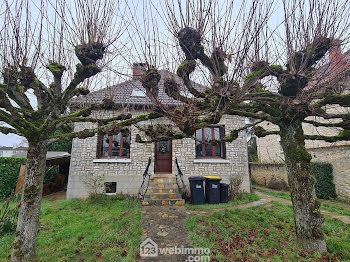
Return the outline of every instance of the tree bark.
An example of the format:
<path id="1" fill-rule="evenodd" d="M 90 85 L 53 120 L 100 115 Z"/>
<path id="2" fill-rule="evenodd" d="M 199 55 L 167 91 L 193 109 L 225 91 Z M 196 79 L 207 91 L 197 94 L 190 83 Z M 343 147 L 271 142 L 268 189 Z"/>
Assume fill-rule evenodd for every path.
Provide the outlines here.
<path id="1" fill-rule="evenodd" d="M 30 258 L 34 255 L 39 222 L 39 218 L 42 196 L 44 174 L 45 172 L 46 162 L 47 144 L 46 142 L 34 143 L 36 144 L 29 143 L 26 166 L 26 171 L 23 188 L 19 211 L 19 214 L 11 258 L 11 262 L 23 261 L 26 259 Z"/>
<path id="2" fill-rule="evenodd" d="M 306 151 L 304 134 L 302 127 L 302 121 L 298 120 L 293 120 L 287 119 L 280 125 L 281 143 L 284 153 L 289 185 L 290 189 L 293 206 L 293 210 L 297 241 L 297 245 L 307 251 L 323 253 L 327 252 L 326 244 L 324 238 L 322 228 L 324 219 L 320 212 L 320 203 L 316 197 L 314 186 L 315 181 L 311 173 L 311 155 Z"/>

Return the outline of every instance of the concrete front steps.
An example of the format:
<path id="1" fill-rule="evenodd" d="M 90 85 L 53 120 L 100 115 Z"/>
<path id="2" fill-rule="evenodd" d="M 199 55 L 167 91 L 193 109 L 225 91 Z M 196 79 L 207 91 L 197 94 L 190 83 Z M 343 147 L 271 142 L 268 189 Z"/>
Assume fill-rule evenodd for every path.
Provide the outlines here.
<path id="1" fill-rule="evenodd" d="M 158 205 L 172 205 L 183 206 L 185 202 L 181 197 L 181 195 L 179 192 L 175 177 L 171 174 L 155 174 L 150 180 L 149 186 L 146 194 L 142 203 L 143 206 Z"/>

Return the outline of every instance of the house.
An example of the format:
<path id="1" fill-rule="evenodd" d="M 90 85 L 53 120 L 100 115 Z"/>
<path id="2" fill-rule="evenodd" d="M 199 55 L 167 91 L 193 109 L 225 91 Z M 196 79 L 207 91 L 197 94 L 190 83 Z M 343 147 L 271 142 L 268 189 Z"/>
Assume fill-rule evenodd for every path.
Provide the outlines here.
<path id="1" fill-rule="evenodd" d="M 7 147 L 3 146 L 1 147 L 0 148 L 0 157 L 26 157 L 27 151 L 27 147 Z"/>
<path id="2" fill-rule="evenodd" d="M 350 162 L 347 160 L 350 153 L 350 141 L 340 141 L 331 143 L 320 140 L 306 140 L 305 143 L 306 148 L 312 157 L 312 161 L 327 162 L 331 163 L 333 167 L 334 182 L 336 186 L 336 192 L 339 198 L 350 200 Z M 252 179 L 259 183 L 268 183 L 272 175 L 278 178 L 282 178 L 287 181 L 286 171 L 284 166 L 278 167 L 277 163 L 284 163 L 284 154 L 280 142 L 280 135 L 270 135 L 262 138 L 257 138 L 257 146 L 258 158 L 261 164 L 251 164 L 252 175 Z M 342 54 L 339 42 L 329 50 L 329 62 L 317 70 L 314 77 L 314 80 L 310 82 L 307 88 L 310 89 L 314 87 L 316 82 L 327 88 L 337 88 L 336 92 L 341 93 L 348 93 L 350 89 L 350 50 Z M 333 136 L 338 134 L 343 129 L 336 127 L 316 127 L 307 123 L 303 123 L 303 129 L 306 135 L 316 135 Z M 342 107 L 338 105 L 328 105 L 326 111 L 331 114 L 348 113 L 350 109 Z M 279 131 L 278 126 L 265 121 L 259 124 L 268 131 Z M 327 123 L 335 121 L 331 119 L 327 120 L 315 117 L 310 117 L 306 120 L 323 121 Z M 332 85 L 333 81 L 341 83 L 341 88 L 337 85 Z"/>
<path id="3" fill-rule="evenodd" d="M 246 136 L 246 132 L 240 132 L 239 137 L 231 143 L 223 143 L 215 146 L 202 144 L 190 138 L 146 144 L 136 142 L 136 135 L 140 134 L 142 138 L 146 139 L 145 135 L 132 125 L 127 136 L 120 133 L 112 136 L 100 135 L 84 139 L 73 138 L 68 186 L 67 191 L 67 198 L 80 198 L 88 196 L 91 185 L 85 181 L 86 177 L 102 177 L 105 187 L 105 192 L 114 193 L 122 193 L 136 195 L 143 181 L 143 174 L 146 168 L 149 158 L 152 158 L 149 172 L 152 176 L 159 173 L 166 173 L 174 175 L 178 173 L 174 158 L 177 158 L 181 171 L 184 175 L 184 182 L 188 183 L 188 176 L 219 175 L 223 182 L 229 183 L 230 177 L 242 176 L 243 182 L 241 187 L 243 191 L 250 192 Z M 106 118 L 121 113 L 130 113 L 134 116 L 151 111 L 153 106 L 149 98 L 145 95 L 145 91 L 141 84 L 140 79 L 145 70 L 144 64 L 134 63 L 133 68 L 133 76 L 131 80 L 93 92 L 82 98 L 78 97 L 72 102 L 71 109 L 78 108 L 89 103 L 102 103 L 104 98 L 112 99 L 116 106 L 112 109 L 92 111 L 92 116 Z M 225 115 L 218 125 L 205 127 L 197 131 L 195 135 L 201 140 L 221 137 L 232 130 L 244 126 L 244 118 Z M 177 76 L 165 70 L 161 70 L 158 98 L 163 103 L 173 107 L 181 105 L 179 102 L 167 96 L 164 91 L 163 84 L 166 78 L 172 76 L 181 82 Z M 97 124 L 85 122 L 74 124 L 74 132 L 89 128 L 97 127 Z M 139 123 L 139 125 L 153 125 L 159 123 L 172 124 L 167 119 L 157 119 Z M 204 90 L 204 86 L 194 83 L 195 87 L 199 90 Z M 184 93 L 186 88 L 182 87 Z"/>

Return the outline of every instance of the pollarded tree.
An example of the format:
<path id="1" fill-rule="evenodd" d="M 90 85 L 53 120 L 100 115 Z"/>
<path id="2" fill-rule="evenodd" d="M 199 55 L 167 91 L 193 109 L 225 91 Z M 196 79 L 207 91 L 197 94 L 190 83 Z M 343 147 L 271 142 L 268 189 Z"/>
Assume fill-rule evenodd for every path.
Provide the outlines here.
<path id="1" fill-rule="evenodd" d="M 331 77 L 335 68 L 327 68 L 324 58 L 330 48 L 336 44 L 335 38 L 348 38 L 349 20 L 347 16 L 350 10 L 350 4 L 345 1 L 310 1 L 283 1 L 285 36 L 280 36 L 281 30 L 270 30 L 268 26 L 262 29 L 261 13 L 257 11 L 257 2 L 254 1 L 248 12 L 261 15 L 250 16 L 239 35 L 239 42 L 246 42 L 243 48 L 238 48 L 232 52 L 233 46 L 228 45 L 233 29 L 220 24 L 226 17 L 215 10 L 216 1 L 208 1 L 208 6 L 202 5 L 196 9 L 193 1 L 184 8 L 176 8 L 171 4 L 167 4 L 170 24 L 186 59 L 177 67 L 177 75 L 181 77 L 192 97 L 182 95 L 179 85 L 174 78 L 166 79 L 164 85 L 166 94 L 184 103 L 175 112 L 159 102 L 156 95 L 160 77 L 156 69 L 152 68 L 148 70 L 143 79 L 143 83 L 148 95 L 157 106 L 160 113 L 173 121 L 181 131 L 175 131 L 163 126 L 142 128 L 153 139 L 192 137 L 196 129 L 205 125 L 218 123 L 223 114 L 243 116 L 257 119 L 256 123 L 263 121 L 268 121 L 278 126 L 280 131 L 268 132 L 260 127 L 256 128 L 256 135 L 280 134 L 282 147 L 284 151 L 289 183 L 293 205 L 293 211 L 298 245 L 308 251 L 323 253 L 327 250 L 322 230 L 323 218 L 319 210 L 320 204 L 315 195 L 314 184 L 310 166 L 311 156 L 305 149 L 305 139 L 313 139 L 329 141 L 350 140 L 349 114 L 328 114 L 324 106 L 331 104 L 349 106 L 349 95 L 335 94 L 340 88 L 330 88 L 340 84 L 337 78 Z M 190 78 L 196 69 L 204 66 L 210 74 L 210 89 L 201 93 L 193 87 Z M 303 121 L 316 126 L 339 127 L 343 129 L 338 135 L 331 137 L 317 135 L 311 136 L 304 134 L 302 126 Z M 231 141 L 237 137 L 239 130 L 235 130 L 225 138 L 211 142 Z M 203 25 L 211 28 L 209 36 L 205 36 Z M 325 123 L 322 119 L 338 118 L 337 122 Z M 207 11 L 208 21 L 200 15 L 202 9 Z M 244 67 L 250 63 L 250 73 L 244 75 Z M 269 57 L 279 63 L 269 64 Z M 234 66 L 228 64 L 227 60 L 233 60 Z M 241 61 L 234 61 L 239 53 Z M 312 115 L 319 121 L 309 120 Z M 178 11 L 180 18 L 175 17 Z M 275 85 L 270 84 L 272 78 Z M 207 54 L 210 49 L 212 54 Z M 336 74 L 341 75 L 342 71 Z"/>
<path id="2" fill-rule="evenodd" d="M 100 122 L 100 129 L 106 131 L 116 129 L 122 130 L 124 126 L 131 124 L 141 119 L 132 119 L 130 115 L 119 115 L 109 119 L 100 120 L 89 117 L 91 111 L 98 107 L 93 104 L 87 107 L 71 113 L 68 109 L 70 101 L 73 97 L 89 94 L 86 81 L 101 71 L 101 62 L 106 53 L 107 48 L 119 38 L 122 27 L 120 21 L 116 20 L 116 3 L 112 1 L 72 1 L 58 0 L 54 3 L 50 1 L 41 1 L 40 6 L 30 1 L 23 0 L 15 2 L 6 1 L 1 9 L 3 26 L 0 31 L 1 65 L 2 78 L 0 88 L 0 121 L 6 122 L 7 126 L 0 126 L 0 132 L 7 134 L 12 133 L 26 138 L 28 142 L 28 150 L 25 176 L 17 226 L 11 259 L 11 261 L 22 261 L 32 257 L 34 253 L 38 228 L 39 218 L 47 151 L 50 144 L 61 138 L 85 138 L 94 135 L 97 130 L 84 130 L 77 133 L 71 133 L 71 128 L 66 128 L 70 123 L 78 121 Z M 78 61 L 75 66 L 72 65 L 77 57 Z M 147 120 L 148 115 L 142 117 Z M 73 47 L 75 51 L 69 51 Z"/>

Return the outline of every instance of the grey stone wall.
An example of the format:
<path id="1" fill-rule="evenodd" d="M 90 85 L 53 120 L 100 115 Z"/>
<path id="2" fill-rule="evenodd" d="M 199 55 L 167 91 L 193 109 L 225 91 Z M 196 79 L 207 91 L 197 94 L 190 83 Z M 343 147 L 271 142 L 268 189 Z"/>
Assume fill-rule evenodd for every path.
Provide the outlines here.
<path id="1" fill-rule="evenodd" d="M 350 153 L 350 146 L 346 145 L 338 146 L 318 148 L 308 149 L 308 151 L 313 157 L 312 161 L 323 162 L 327 162 L 332 164 L 333 168 L 334 184 L 335 184 L 337 196 L 341 199 L 350 201 L 350 163 L 349 159 Z"/>
<path id="2" fill-rule="evenodd" d="M 252 181 L 253 181 L 258 184 L 267 186 L 272 177 L 283 180 L 288 183 L 288 179 L 287 174 L 286 167 L 284 163 L 250 163 L 250 172 Z"/>
<path id="3" fill-rule="evenodd" d="M 96 176 L 104 176 L 105 182 L 117 182 L 117 193 L 131 194 L 136 195 L 142 182 L 142 175 L 146 167 L 149 157 L 153 158 L 149 173 L 154 174 L 154 144 L 140 144 L 135 141 L 136 134 L 140 134 L 145 137 L 136 127 L 131 126 L 131 139 L 130 160 L 123 159 L 124 163 L 114 159 L 101 163 L 96 163 L 97 136 L 85 139 L 73 139 L 70 168 L 67 192 L 67 198 L 80 198 L 87 197 L 89 193 L 89 189 L 84 180 L 86 174 L 92 173 Z M 176 156 L 182 171 L 185 176 L 185 182 L 188 183 L 188 177 L 195 175 L 220 175 L 224 182 L 229 182 L 229 176 L 243 175 L 243 179 L 242 190 L 250 192 L 250 184 L 248 170 L 246 139 L 245 132 L 241 132 L 237 140 L 231 143 L 226 143 L 226 159 L 218 159 L 199 162 L 195 157 L 195 142 L 193 139 L 173 140 L 172 164 L 173 174 L 177 172 L 175 161 Z M 227 134 L 234 128 L 244 125 L 244 119 L 232 116 L 224 116 L 220 123 L 224 125 Z M 121 112 L 113 111 L 99 111 L 94 113 L 94 116 L 105 118 Z M 95 124 L 89 123 L 76 123 L 74 127 L 74 131 L 90 128 L 95 126 Z M 166 120 L 157 119 L 142 124 L 153 124 Z M 139 111 L 130 111 L 134 115 L 145 112 Z"/>
<path id="4" fill-rule="evenodd" d="M 333 173 L 334 179 L 333 181 L 335 185 L 337 197 L 340 199 L 350 201 L 350 163 L 349 159 L 350 151 L 350 146 L 344 145 L 343 146 L 323 147 L 308 149 L 308 151 L 312 156 L 312 161 L 319 162 L 324 162 L 331 163 L 333 167 Z M 288 183 L 286 168 L 284 163 L 250 163 L 251 179 L 258 183 L 262 185 L 267 185 L 271 178 L 273 177 L 285 180 Z"/>

